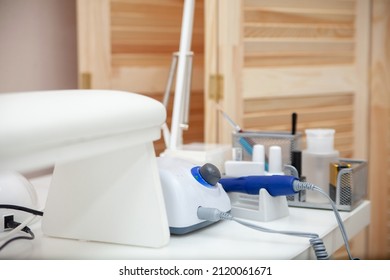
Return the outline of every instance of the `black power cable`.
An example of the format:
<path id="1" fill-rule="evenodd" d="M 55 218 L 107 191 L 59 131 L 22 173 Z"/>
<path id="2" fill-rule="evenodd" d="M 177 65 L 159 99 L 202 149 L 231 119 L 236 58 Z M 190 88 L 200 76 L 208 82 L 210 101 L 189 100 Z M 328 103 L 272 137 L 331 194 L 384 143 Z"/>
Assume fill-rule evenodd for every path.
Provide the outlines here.
<path id="1" fill-rule="evenodd" d="M 14 241 L 23 239 L 32 240 L 36 237 L 29 227 L 25 226 L 21 231 L 22 231 L 30 235 L 31 236 L 19 236 L 12 238 L 8 240 L 2 245 L 0 247 L 0 251 L 6 247 L 9 244 Z M 14 229 L 20 225 L 20 223 L 13 221 L 8 223 L 7 223 L 6 227 L 10 229 Z"/>
<path id="2" fill-rule="evenodd" d="M 36 216 L 43 216 L 44 212 L 40 211 L 26 207 L 16 205 L 6 204 L 0 204 L 0 209 L 9 209 L 26 212 L 32 214 Z M 25 226 L 20 230 L 28 234 L 30 235 L 28 236 L 17 236 L 10 239 L 0 246 L 0 251 L 4 249 L 7 245 L 14 241 L 23 239 L 32 240 L 36 237 L 29 227 Z M 5 230 L 6 229 L 14 229 L 21 225 L 21 223 L 12 220 L 8 222 L 4 225 Z"/>
<path id="3" fill-rule="evenodd" d="M 7 209 L 11 209 L 25 212 L 30 213 L 34 215 L 41 216 L 43 216 L 44 213 L 41 211 L 40 211 L 33 209 L 21 206 L 16 205 L 4 204 L 0 204 L 0 208 Z"/>

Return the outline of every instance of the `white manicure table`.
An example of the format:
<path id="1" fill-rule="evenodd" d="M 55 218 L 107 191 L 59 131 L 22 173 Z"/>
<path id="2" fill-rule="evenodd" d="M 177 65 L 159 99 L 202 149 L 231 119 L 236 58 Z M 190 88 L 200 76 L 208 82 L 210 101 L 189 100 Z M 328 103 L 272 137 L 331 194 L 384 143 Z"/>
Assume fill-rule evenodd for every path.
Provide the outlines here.
<path id="1" fill-rule="evenodd" d="M 105 260 L 116 259 L 136 260 L 161 259 L 182 259 L 187 260 L 196 259 L 245 260 L 243 259 L 260 260 L 315 259 L 314 254 L 308 239 L 304 238 L 258 232 L 231 221 L 222 221 L 201 230 L 181 236 L 171 236 L 168 244 L 160 248 L 152 248 L 96 242 L 49 237 L 42 233 L 39 221 L 31 227 L 36 235 L 36 239 L 32 241 L 24 240 L 16 241 L 7 246 L 0 254 L 0 259 L 77 259 L 100 259 Z M 323 240 L 329 255 L 345 245 L 344 244 L 332 210 L 324 210 L 297 208 L 290 207 L 288 217 L 269 222 L 255 222 L 262 226 L 282 230 L 308 231 L 319 234 Z M 340 212 L 349 238 L 353 237 L 369 225 L 370 217 L 370 201 L 365 201 L 351 212 Z M 41 205 L 43 206 L 51 178 L 51 174 L 31 179 L 38 192 Z"/>
<path id="2" fill-rule="evenodd" d="M 44 216 L 29 227 L 35 234 L 35 240 L 16 240 L 0 251 L 0 259 L 124 259 L 128 260 L 165 259 L 262 259 L 279 260 L 316 258 L 308 239 L 260 232 L 245 227 L 232 221 L 222 221 L 197 231 L 182 236 L 170 236 L 152 142 L 160 137 L 160 128 L 166 117 L 165 108 L 158 102 L 136 94 L 112 91 L 56 91 L 50 92 L 0 94 L 0 167 L 26 171 L 33 167 L 55 167 L 53 172 L 31 176 L 30 181 L 38 193 L 39 208 L 44 210 Z M 255 222 L 259 225 L 277 230 L 299 231 L 317 233 L 323 240 L 329 256 L 344 245 L 334 214 L 331 210 L 323 210 L 289 207 L 289 216 L 268 222 Z M 348 235 L 351 239 L 370 224 L 370 201 L 364 201 L 351 212 L 340 212 Z"/>

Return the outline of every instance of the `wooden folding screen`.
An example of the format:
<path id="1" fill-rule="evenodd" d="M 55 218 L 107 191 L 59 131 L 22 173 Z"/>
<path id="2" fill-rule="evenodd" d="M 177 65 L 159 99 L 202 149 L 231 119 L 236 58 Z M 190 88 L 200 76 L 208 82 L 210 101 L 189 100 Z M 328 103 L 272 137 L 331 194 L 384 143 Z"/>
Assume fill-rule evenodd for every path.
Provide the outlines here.
<path id="1" fill-rule="evenodd" d="M 291 112 L 298 112 L 298 129 L 302 132 L 305 128 L 324 127 L 336 129 L 335 143 L 342 156 L 351 157 L 367 157 L 368 72 L 369 20 L 369 1 L 321 1 L 317 0 L 305 1 L 283 0 L 270 1 L 264 0 L 236 0 L 230 1 L 206 0 L 206 24 L 210 29 L 206 35 L 206 58 L 205 63 L 206 91 L 210 90 L 210 84 L 214 76 L 219 76 L 221 92 L 219 100 L 209 96 L 206 102 L 206 140 L 211 141 L 229 142 L 231 138 L 231 127 L 216 112 L 214 103 L 219 103 L 243 128 L 251 130 L 291 130 Z"/>
<path id="2" fill-rule="evenodd" d="M 80 87 L 97 89 L 101 88 L 123 90 L 147 95 L 162 101 L 167 81 L 173 53 L 179 50 L 180 37 L 183 8 L 183 0 L 148 0 L 144 1 L 136 0 L 78 0 L 77 5 L 79 64 Z M 184 142 L 203 141 L 203 41 L 203 1 L 196 1 L 192 45 L 191 49 L 194 53 L 192 83 L 190 117 L 190 130 L 184 132 Z M 164 149 L 163 141 L 157 141 L 156 146 L 157 154 Z M 172 106 L 172 101 L 169 105 L 168 116 L 170 120 Z M 173 100 L 174 85 L 170 101 Z"/>
<path id="3" fill-rule="evenodd" d="M 205 0 L 205 33 L 205 101 L 206 119 L 205 123 L 206 141 L 214 142 L 231 143 L 232 126 L 217 112 L 217 104 L 244 129 L 260 131 L 291 131 L 291 116 L 294 111 L 298 114 L 298 131 L 304 133 L 305 128 L 332 128 L 336 129 L 335 140 L 335 148 L 340 151 L 341 157 L 368 159 L 369 87 L 370 32 L 371 22 L 371 0 L 332 0 L 328 1 L 314 0 L 233 0 L 229 1 L 217 0 Z M 364 252 L 365 236 L 357 243 Z"/>

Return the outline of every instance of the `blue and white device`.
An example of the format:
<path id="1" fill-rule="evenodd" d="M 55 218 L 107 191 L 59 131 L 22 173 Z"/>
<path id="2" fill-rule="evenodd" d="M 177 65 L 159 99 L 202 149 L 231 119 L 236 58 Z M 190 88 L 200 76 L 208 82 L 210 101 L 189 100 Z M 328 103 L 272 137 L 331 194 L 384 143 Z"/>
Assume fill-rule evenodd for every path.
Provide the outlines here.
<path id="1" fill-rule="evenodd" d="M 199 207 L 208 207 L 217 208 L 222 211 L 226 212 L 231 210 L 230 200 L 225 191 L 219 183 L 220 175 L 219 171 L 215 166 L 208 164 L 201 166 L 196 165 L 186 160 L 165 156 L 157 159 L 167 214 L 169 227 L 171 234 L 185 234 L 212 224 L 213 222 L 206 221 L 198 219 L 197 212 Z"/>

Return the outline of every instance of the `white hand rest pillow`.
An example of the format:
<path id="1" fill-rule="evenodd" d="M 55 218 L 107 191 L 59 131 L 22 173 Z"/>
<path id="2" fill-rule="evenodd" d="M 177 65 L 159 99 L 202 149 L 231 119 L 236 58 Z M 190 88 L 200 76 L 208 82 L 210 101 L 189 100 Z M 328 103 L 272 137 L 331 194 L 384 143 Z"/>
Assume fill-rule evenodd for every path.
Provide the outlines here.
<path id="1" fill-rule="evenodd" d="M 169 231 L 164 202 L 153 145 L 153 141 L 159 138 L 161 133 L 160 128 L 165 121 L 166 113 L 164 106 L 156 100 L 137 94 L 118 91 L 100 90 L 68 90 L 60 91 L 35 92 L 0 94 L 0 168 L 27 171 L 55 165 L 42 222 L 42 230 L 47 235 L 55 237 L 154 247 L 161 247 L 169 242 Z"/>
<path id="2" fill-rule="evenodd" d="M 45 167 L 52 164 L 61 157 L 66 158 L 79 157 L 85 154 L 101 153 L 106 150 L 129 144 L 125 136 L 131 134 L 131 143 L 160 139 L 160 126 L 164 123 L 166 116 L 165 108 L 157 101 L 148 97 L 128 92 L 104 90 L 63 90 L 61 91 L 53 91 L 10 93 L 0 94 L 0 167 L 9 164 L 18 169 L 31 169 Z"/>

